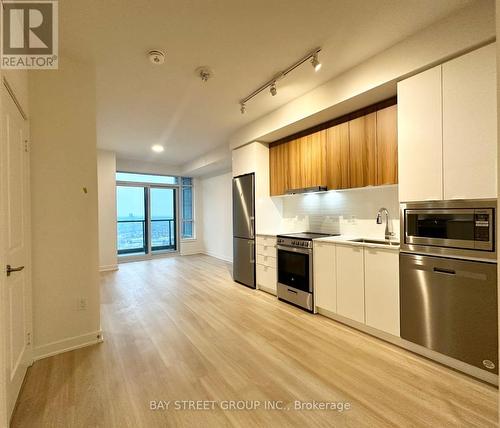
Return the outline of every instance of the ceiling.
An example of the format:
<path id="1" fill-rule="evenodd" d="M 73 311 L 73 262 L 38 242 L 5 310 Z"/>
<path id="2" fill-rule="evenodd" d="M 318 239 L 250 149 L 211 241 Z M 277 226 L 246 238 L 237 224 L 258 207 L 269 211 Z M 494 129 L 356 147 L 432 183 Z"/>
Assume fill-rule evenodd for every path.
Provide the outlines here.
<path id="1" fill-rule="evenodd" d="M 159 162 L 180 166 L 227 142 L 229 136 L 239 128 L 266 114 L 436 21 L 469 4 L 471 0 L 310 0 L 86 0 L 60 3 L 60 43 L 62 52 L 78 59 L 95 64 L 97 80 L 97 130 L 99 147 L 116 151 L 119 157 Z M 248 103 L 246 115 L 240 114 L 238 101 L 318 45 L 323 48 L 320 57 L 323 67 L 317 74 L 309 64 L 305 64 L 279 83 L 277 96 L 271 97 L 267 91 Z M 145 54 L 152 49 L 166 50 L 166 63 L 161 66 L 152 65 Z M 193 71 L 201 65 L 208 65 L 215 71 L 215 77 L 204 84 Z M 163 144 L 166 150 L 162 154 L 153 153 L 150 148 L 154 144 Z"/>

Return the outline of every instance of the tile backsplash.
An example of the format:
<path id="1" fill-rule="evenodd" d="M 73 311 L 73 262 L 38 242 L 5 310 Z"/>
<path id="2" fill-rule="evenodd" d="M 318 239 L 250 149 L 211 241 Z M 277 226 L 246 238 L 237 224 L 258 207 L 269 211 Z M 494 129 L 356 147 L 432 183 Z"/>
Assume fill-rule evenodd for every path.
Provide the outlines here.
<path id="1" fill-rule="evenodd" d="M 399 237 L 399 216 L 398 185 L 373 187 L 299 195 L 294 195 L 283 197 L 282 224 L 284 231 L 289 232 L 308 231 L 326 233 L 340 233 L 344 235 L 353 235 L 374 238 L 384 238 L 385 222 L 381 225 L 376 224 L 376 215 L 380 207 L 384 207 L 388 209 L 393 226 L 393 230 Z"/>

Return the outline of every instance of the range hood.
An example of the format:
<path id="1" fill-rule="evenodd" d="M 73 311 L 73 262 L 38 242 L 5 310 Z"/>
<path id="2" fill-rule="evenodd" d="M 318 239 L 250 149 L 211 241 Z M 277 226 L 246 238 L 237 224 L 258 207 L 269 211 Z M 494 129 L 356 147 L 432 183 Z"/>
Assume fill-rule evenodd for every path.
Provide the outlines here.
<path id="1" fill-rule="evenodd" d="M 310 193 L 323 192 L 327 191 L 327 187 L 325 186 L 315 186 L 313 187 L 302 188 L 296 189 L 290 189 L 286 191 L 286 194 L 289 195 L 299 194 Z"/>

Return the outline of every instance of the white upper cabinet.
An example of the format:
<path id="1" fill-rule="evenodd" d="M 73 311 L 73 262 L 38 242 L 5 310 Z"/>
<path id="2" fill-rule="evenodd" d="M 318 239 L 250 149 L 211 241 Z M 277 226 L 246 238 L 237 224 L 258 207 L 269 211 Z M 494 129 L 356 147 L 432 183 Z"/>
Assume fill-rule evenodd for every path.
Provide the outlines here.
<path id="1" fill-rule="evenodd" d="M 496 48 L 494 44 L 489 45 L 443 64 L 442 69 L 443 129 L 444 199 L 497 198 L 496 172 L 497 168 L 497 110 L 496 87 Z"/>
<path id="2" fill-rule="evenodd" d="M 363 247 L 338 245 L 336 248 L 336 262 L 337 294 L 337 314 L 364 324 L 365 321 L 364 278 L 364 258 Z"/>
<path id="3" fill-rule="evenodd" d="M 497 198 L 497 162 L 496 49 L 495 44 L 491 44 L 402 81 L 398 85 L 398 114 L 399 198 L 401 202 L 411 201 Z"/>
<path id="4" fill-rule="evenodd" d="M 315 306 L 319 308 L 324 309 L 333 313 L 337 312 L 336 289 L 336 271 L 335 267 L 336 249 L 335 245 L 330 243 L 314 242 L 313 268 L 314 270 L 314 290 Z"/>
<path id="5" fill-rule="evenodd" d="M 439 200 L 443 198 L 442 157 L 442 127 L 441 66 L 438 66 L 398 83 L 398 148 L 399 198 L 401 202 L 412 201 Z"/>
<path id="6" fill-rule="evenodd" d="M 400 335 L 399 292 L 399 252 L 391 250 L 365 248 L 364 260 L 365 270 L 365 306 L 366 324 L 372 327 L 396 336 Z"/>

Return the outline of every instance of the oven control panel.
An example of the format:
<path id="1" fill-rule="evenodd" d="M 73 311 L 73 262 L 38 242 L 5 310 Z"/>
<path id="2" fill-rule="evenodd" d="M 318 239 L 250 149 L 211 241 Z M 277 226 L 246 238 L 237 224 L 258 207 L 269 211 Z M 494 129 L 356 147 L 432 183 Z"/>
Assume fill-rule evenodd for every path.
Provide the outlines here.
<path id="1" fill-rule="evenodd" d="M 279 237 L 277 239 L 277 244 L 280 245 L 293 247 L 304 248 L 312 248 L 312 242 L 311 240 L 301 239 L 285 238 Z"/>

